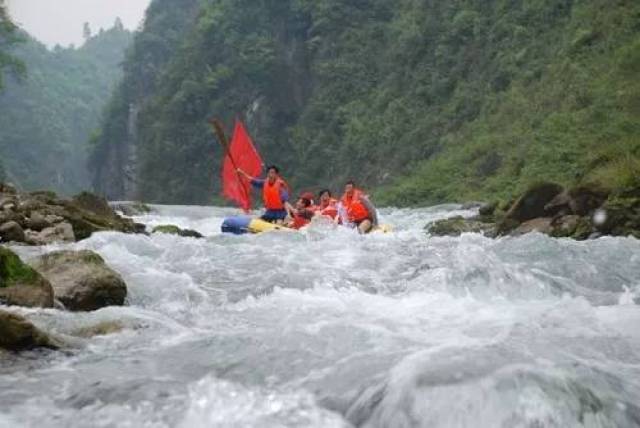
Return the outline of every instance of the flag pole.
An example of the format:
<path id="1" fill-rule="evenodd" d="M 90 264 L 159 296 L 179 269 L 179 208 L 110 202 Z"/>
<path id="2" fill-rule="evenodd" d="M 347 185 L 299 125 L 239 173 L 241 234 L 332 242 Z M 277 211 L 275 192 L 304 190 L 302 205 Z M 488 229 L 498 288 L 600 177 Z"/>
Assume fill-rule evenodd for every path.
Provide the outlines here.
<path id="1" fill-rule="evenodd" d="M 249 193 L 240 174 L 236 163 L 234 159 L 231 154 L 228 141 L 223 128 L 221 121 L 215 118 L 210 118 L 209 123 L 217 137 L 219 142 L 223 148 L 226 157 L 227 155 L 230 160 L 235 171 L 244 193 L 245 197 L 249 200 Z"/>

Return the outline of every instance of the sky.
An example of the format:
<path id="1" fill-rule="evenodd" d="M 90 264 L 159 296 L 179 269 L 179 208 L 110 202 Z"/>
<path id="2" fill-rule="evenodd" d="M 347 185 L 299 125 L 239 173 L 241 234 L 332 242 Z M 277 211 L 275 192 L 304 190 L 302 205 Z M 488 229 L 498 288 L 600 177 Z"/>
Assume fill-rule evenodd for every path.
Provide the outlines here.
<path id="1" fill-rule="evenodd" d="M 71 44 L 78 46 L 83 43 L 82 31 L 84 22 L 89 22 L 91 28 L 94 33 L 98 32 L 101 27 L 107 29 L 112 27 L 116 17 L 120 17 L 125 27 L 132 30 L 136 29 L 142 21 L 146 9 L 151 0 L 6 0 L 8 9 L 14 21 L 34 37 L 51 48 L 57 44 L 65 47 Z"/>

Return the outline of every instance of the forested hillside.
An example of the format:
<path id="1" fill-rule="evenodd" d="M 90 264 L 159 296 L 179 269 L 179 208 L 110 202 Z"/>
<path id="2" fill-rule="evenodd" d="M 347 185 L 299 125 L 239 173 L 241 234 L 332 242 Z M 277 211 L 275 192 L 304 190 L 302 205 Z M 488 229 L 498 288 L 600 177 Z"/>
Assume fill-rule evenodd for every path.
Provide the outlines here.
<path id="1" fill-rule="evenodd" d="M 640 3 L 634 0 L 354 0 L 282 0 L 274 3 L 237 0 L 180 1 L 156 0 L 149 9 L 145 26 L 125 64 L 125 79 L 114 96 L 92 159 L 96 188 L 111 198 L 138 197 L 154 201 L 193 203 L 211 201 L 218 193 L 218 170 L 221 153 L 206 124 L 207 117 L 218 116 L 231 125 L 235 116 L 245 119 L 266 161 L 280 165 L 297 189 L 328 185 L 337 188 L 346 178 L 354 178 L 373 190 L 379 203 L 418 204 L 513 195 L 535 181 L 556 180 L 566 184 L 588 180 L 619 187 L 637 179 L 640 141 Z"/>
<path id="2" fill-rule="evenodd" d="M 90 187 L 91 179 L 87 166 L 87 160 L 90 150 L 88 143 L 90 136 L 98 126 L 103 110 L 116 84 L 122 77 L 120 65 L 124 57 L 124 53 L 131 40 L 131 33 L 123 28 L 118 21 L 112 29 L 87 37 L 85 44 L 79 48 L 56 48 L 49 50 L 43 45 L 26 34 L 21 34 L 22 41 L 11 50 L 12 55 L 24 64 L 26 72 L 19 80 L 11 75 L 6 76 L 4 89 L 0 94 L 0 156 L 8 180 L 25 189 L 51 189 L 68 195 Z"/>

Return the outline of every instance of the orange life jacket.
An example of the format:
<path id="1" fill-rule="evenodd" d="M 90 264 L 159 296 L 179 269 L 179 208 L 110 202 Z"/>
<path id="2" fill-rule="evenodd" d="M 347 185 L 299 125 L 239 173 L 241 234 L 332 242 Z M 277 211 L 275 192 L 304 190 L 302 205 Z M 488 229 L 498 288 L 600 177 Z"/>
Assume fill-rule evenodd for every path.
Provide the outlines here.
<path id="1" fill-rule="evenodd" d="M 284 204 L 281 197 L 281 189 L 285 188 L 284 189 L 288 191 L 288 186 L 285 181 L 278 177 L 272 185 L 267 178 L 263 186 L 263 199 L 265 208 L 269 210 L 284 210 Z"/>
<path id="2" fill-rule="evenodd" d="M 326 216 L 332 218 L 330 219 L 335 219 L 335 218 L 338 214 L 337 204 L 337 200 L 331 198 L 329 202 L 326 207 L 321 207 L 323 206 L 318 205 L 316 209 L 322 216 Z"/>
<path id="3" fill-rule="evenodd" d="M 349 222 L 360 222 L 367 219 L 371 217 L 368 210 L 361 200 L 364 195 L 362 191 L 358 189 L 354 189 L 352 197 L 350 199 L 346 194 L 342 196 L 341 202 L 347 213 L 348 218 Z"/>

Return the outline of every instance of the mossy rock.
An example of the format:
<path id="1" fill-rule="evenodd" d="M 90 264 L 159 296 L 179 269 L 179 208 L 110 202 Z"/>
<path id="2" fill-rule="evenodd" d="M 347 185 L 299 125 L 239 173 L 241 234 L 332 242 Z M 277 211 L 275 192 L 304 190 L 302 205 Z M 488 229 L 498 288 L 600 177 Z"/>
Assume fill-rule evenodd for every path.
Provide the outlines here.
<path id="1" fill-rule="evenodd" d="M 630 196 L 611 196 L 603 205 L 600 212 L 603 220 L 596 222 L 596 227 L 599 232 L 616 236 L 634 236 L 640 238 L 640 197 Z"/>
<path id="2" fill-rule="evenodd" d="M 466 219 L 460 216 L 456 217 L 440 220 L 430 224 L 425 227 L 428 233 L 434 236 L 459 236 L 464 233 L 475 233 L 490 234 L 492 231 L 495 225 L 491 223 L 482 222 L 475 219 Z"/>
<path id="3" fill-rule="evenodd" d="M 560 238 L 564 237 L 579 240 L 586 240 L 592 235 L 595 229 L 588 218 L 575 215 L 568 215 L 554 219 L 550 236 Z"/>
<path id="4" fill-rule="evenodd" d="M 58 343 L 36 327 L 24 317 L 6 311 L 0 310 L 0 348 L 12 351 L 19 351 L 32 349 L 41 347 L 55 349 L 59 347 Z"/>
<path id="5" fill-rule="evenodd" d="M 174 225 L 160 225 L 153 228 L 152 233 L 159 233 L 177 235 L 183 237 L 203 238 L 203 235 L 196 231 L 188 229 L 182 229 Z"/>
<path id="6" fill-rule="evenodd" d="M 17 255 L 7 248 L 0 247 L 0 301 L 10 305 L 17 305 L 31 307 L 53 307 L 53 290 L 51 284 L 36 271 L 29 266 L 23 263 Z"/>

